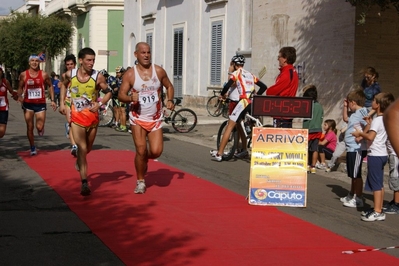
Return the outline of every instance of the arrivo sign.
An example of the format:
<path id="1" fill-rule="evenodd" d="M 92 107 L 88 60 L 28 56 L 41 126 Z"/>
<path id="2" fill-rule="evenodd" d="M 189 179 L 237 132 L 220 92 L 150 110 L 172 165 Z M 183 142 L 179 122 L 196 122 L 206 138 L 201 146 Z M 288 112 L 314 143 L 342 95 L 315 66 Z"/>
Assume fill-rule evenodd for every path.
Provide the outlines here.
<path id="1" fill-rule="evenodd" d="M 297 118 L 312 118 L 312 114 L 313 102 L 312 98 L 302 97 L 292 97 L 270 96 L 262 96 L 254 95 L 252 102 L 252 116 L 270 116 L 274 117 Z"/>

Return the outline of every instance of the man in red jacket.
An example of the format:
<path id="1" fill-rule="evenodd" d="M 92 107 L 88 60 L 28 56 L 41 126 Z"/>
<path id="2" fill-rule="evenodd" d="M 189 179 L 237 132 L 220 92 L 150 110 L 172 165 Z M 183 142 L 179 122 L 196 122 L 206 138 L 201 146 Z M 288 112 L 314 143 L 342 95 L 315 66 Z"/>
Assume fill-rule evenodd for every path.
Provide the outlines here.
<path id="1" fill-rule="evenodd" d="M 266 95 L 271 96 L 280 96 L 295 97 L 297 93 L 298 85 L 298 75 L 294 66 L 293 65 L 296 60 L 296 49 L 293 47 L 282 47 L 279 52 L 278 59 L 279 63 L 279 67 L 280 73 L 276 79 L 275 84 L 269 87 L 266 92 Z M 275 127 L 288 128 L 292 128 L 292 119 L 287 119 L 280 117 L 274 119 L 274 123 Z"/>

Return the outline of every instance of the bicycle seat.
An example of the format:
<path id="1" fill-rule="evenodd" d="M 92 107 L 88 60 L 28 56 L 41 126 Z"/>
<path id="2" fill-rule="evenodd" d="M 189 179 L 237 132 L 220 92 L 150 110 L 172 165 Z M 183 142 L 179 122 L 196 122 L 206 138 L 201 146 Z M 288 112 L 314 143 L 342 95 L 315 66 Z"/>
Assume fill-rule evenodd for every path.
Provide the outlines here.
<path id="1" fill-rule="evenodd" d="M 176 102 L 175 100 L 175 105 L 180 105 L 182 101 L 182 97 L 177 97 L 175 98 Z"/>

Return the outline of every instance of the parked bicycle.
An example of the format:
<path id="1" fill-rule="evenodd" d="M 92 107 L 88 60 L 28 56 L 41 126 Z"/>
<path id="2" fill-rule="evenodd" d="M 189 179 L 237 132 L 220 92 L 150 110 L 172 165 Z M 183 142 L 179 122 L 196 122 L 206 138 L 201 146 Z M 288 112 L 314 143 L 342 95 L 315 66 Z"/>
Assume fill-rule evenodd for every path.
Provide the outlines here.
<path id="1" fill-rule="evenodd" d="M 115 118 L 112 103 L 112 97 L 108 102 L 100 107 L 99 114 L 99 127 L 104 127 L 109 126 L 113 123 Z"/>
<path id="2" fill-rule="evenodd" d="M 209 114 L 210 115 L 214 117 L 219 117 L 217 116 L 223 115 L 223 117 L 228 118 L 229 100 L 230 99 L 221 100 L 217 94 L 218 92 L 220 95 L 220 90 L 213 90 L 213 96 L 212 96 L 208 99 L 206 107 Z"/>
<path id="3" fill-rule="evenodd" d="M 194 129 L 197 123 L 197 117 L 196 113 L 192 110 L 188 108 L 183 108 L 176 110 L 176 109 L 172 111 L 167 109 L 164 103 L 164 101 L 162 101 L 163 110 L 164 114 L 164 122 L 168 124 L 171 124 L 174 129 L 178 132 L 182 133 L 186 133 L 189 132 Z M 180 106 L 182 98 L 180 97 L 175 97 L 174 99 L 174 103 L 175 107 Z"/>

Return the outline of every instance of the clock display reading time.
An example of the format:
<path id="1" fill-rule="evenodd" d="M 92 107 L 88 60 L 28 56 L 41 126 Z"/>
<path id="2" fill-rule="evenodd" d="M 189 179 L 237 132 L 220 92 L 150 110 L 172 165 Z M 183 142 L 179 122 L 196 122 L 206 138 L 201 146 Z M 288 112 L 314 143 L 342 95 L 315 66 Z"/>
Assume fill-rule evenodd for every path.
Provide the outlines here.
<path id="1" fill-rule="evenodd" d="M 313 102 L 312 98 L 298 97 L 291 97 L 269 96 L 262 96 L 254 95 L 252 102 L 252 115 L 257 116 L 270 116 L 275 117 L 298 118 L 312 118 L 312 114 Z"/>

